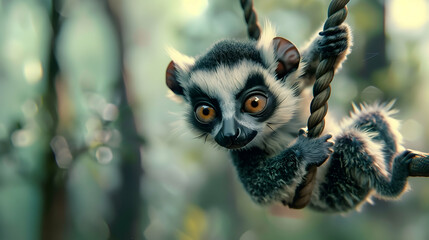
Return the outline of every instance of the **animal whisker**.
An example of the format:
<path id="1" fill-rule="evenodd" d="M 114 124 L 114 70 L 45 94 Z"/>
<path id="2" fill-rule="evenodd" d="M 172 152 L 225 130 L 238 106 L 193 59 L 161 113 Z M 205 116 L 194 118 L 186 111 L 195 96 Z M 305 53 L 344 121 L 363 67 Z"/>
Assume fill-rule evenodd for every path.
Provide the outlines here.
<path id="1" fill-rule="evenodd" d="M 267 124 L 274 125 L 286 124 L 289 122 L 267 122 Z"/>
<path id="2" fill-rule="evenodd" d="M 273 132 L 277 132 L 270 126 L 270 124 L 265 125 L 272 130 Z"/>
<path id="3" fill-rule="evenodd" d="M 281 105 L 288 97 L 287 96 L 285 97 L 281 100 L 280 101 L 278 105 L 281 106 Z"/>
<path id="4" fill-rule="evenodd" d="M 199 135 L 195 137 L 193 138 L 195 139 L 200 139 L 205 137 L 206 139 L 208 134 L 209 133 L 204 133 Z"/>

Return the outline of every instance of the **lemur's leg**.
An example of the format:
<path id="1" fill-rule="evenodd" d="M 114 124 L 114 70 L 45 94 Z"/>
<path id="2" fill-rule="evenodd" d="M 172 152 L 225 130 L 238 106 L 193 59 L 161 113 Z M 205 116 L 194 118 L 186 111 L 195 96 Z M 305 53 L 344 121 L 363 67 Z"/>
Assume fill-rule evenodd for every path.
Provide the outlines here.
<path id="1" fill-rule="evenodd" d="M 401 143 L 401 136 L 398 130 L 399 125 L 398 121 L 389 116 L 394 112 L 392 111 L 389 112 L 390 106 L 384 107 L 360 107 L 363 109 L 367 108 L 367 110 L 361 112 L 361 114 L 355 120 L 353 126 L 368 133 L 375 134 L 372 136 L 373 142 L 381 142 L 386 169 L 391 177 L 385 182 L 386 178 L 382 178 L 378 181 L 375 181 L 373 186 L 378 194 L 385 197 L 397 197 L 402 193 L 407 183 L 406 178 L 409 176 L 428 176 L 429 172 L 429 159 L 426 154 L 415 151 L 407 150 L 402 150 Z"/>
<path id="2" fill-rule="evenodd" d="M 388 107 L 382 106 L 372 106 L 370 107 L 363 107 L 359 110 L 356 109 L 351 118 L 347 120 L 342 132 L 335 137 L 335 142 L 334 151 L 328 163 L 325 179 L 318 187 L 317 195 L 312 198 L 312 206 L 317 209 L 328 211 L 346 211 L 354 208 L 365 201 L 371 195 L 373 190 L 379 195 L 385 197 L 397 197 L 403 192 L 407 185 L 407 178 L 409 175 L 409 163 L 416 155 L 409 151 L 397 152 L 400 147 L 401 136 L 399 134 L 397 129 L 398 125 L 397 121 L 391 117 Z"/>
<path id="3" fill-rule="evenodd" d="M 372 134 L 372 139 L 376 141 L 381 142 L 383 147 L 382 149 L 384 156 L 385 162 L 390 172 L 392 165 L 393 157 L 397 152 L 401 142 L 402 138 L 398 131 L 399 123 L 396 119 L 391 118 L 389 115 L 393 114 L 395 111 L 389 110 L 391 106 L 390 105 L 385 107 L 376 106 L 380 109 L 373 109 L 376 107 L 361 106 L 360 111 L 357 106 L 354 106 L 354 111 L 358 112 L 351 116 L 356 120 L 348 127 L 353 127 Z"/>

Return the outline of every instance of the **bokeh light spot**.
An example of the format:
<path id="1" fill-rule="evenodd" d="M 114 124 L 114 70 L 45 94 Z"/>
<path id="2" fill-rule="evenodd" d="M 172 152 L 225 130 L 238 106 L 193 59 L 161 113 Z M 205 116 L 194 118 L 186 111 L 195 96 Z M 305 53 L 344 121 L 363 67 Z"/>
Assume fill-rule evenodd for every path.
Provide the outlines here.
<path id="1" fill-rule="evenodd" d="M 106 164 L 110 163 L 113 158 L 113 154 L 110 148 L 108 147 L 102 146 L 97 149 L 96 154 L 97 161 L 102 164 Z"/>
<path id="2" fill-rule="evenodd" d="M 24 114 L 27 118 L 31 118 L 35 116 L 39 110 L 37 105 L 35 101 L 31 100 L 27 100 L 22 106 L 21 109 Z"/>
<path id="3" fill-rule="evenodd" d="M 378 100 L 383 98 L 384 93 L 381 90 L 374 86 L 368 86 L 363 90 L 361 94 L 361 98 L 365 100 L 365 102 L 370 103 Z"/>
<path id="4" fill-rule="evenodd" d="M 408 141 L 415 141 L 421 139 L 423 136 L 424 129 L 422 125 L 420 123 L 413 119 L 409 119 L 409 120 L 404 121 L 401 128 L 405 130 L 406 131 L 401 131 L 403 134 L 404 139 Z"/>
<path id="5" fill-rule="evenodd" d="M 401 30 L 407 30 L 414 31 L 419 29 L 423 27 L 427 23 L 428 19 L 428 5 L 427 1 L 423 0 L 415 0 L 411 1 L 405 0 L 391 0 L 390 3 L 390 18 L 394 26 Z"/>
<path id="6" fill-rule="evenodd" d="M 102 116 L 104 120 L 109 121 L 113 121 L 117 119 L 119 111 L 116 105 L 112 104 L 108 103 L 103 110 Z"/>
<path id="7" fill-rule="evenodd" d="M 43 75 L 43 70 L 41 61 L 38 59 L 30 59 L 24 63 L 23 69 L 24 75 L 25 78 L 28 83 L 33 84 L 37 83 L 42 79 Z"/>
<path id="8" fill-rule="evenodd" d="M 29 146 L 33 143 L 34 139 L 34 137 L 31 131 L 24 129 L 20 130 L 17 130 L 13 132 L 11 139 L 14 146 L 19 147 L 25 147 Z"/>
<path id="9" fill-rule="evenodd" d="M 183 8 L 187 15 L 195 17 L 201 15 L 206 9 L 208 5 L 208 0 L 182 0 L 183 2 Z"/>
<path id="10" fill-rule="evenodd" d="M 57 136 L 53 138 L 51 142 L 51 146 L 55 154 L 56 161 L 58 166 L 61 168 L 68 168 L 72 162 L 73 158 L 66 139 L 62 136 Z"/>

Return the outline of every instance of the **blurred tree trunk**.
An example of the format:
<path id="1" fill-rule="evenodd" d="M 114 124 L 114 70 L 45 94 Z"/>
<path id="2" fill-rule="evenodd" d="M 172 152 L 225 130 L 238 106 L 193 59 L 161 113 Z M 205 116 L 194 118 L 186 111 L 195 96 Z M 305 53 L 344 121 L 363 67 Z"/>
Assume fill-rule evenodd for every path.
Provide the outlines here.
<path id="1" fill-rule="evenodd" d="M 119 108 L 118 129 L 122 135 L 122 141 L 119 149 L 120 161 L 121 187 L 112 195 L 113 219 L 109 224 L 110 228 L 110 239 L 142 239 L 142 233 L 140 223 L 141 210 L 140 183 L 142 175 L 141 156 L 140 150 L 142 139 L 139 135 L 133 113 L 130 106 L 133 102 L 131 94 L 127 89 L 128 85 L 124 63 L 124 44 L 122 24 L 120 20 L 120 1 L 103 1 L 101 6 L 105 6 L 106 13 L 110 19 L 117 37 L 120 68 L 120 74 L 117 81 L 116 94 L 120 99 Z M 47 87 L 43 97 L 43 106 L 46 112 L 43 120 L 45 124 L 44 129 L 47 138 L 45 158 L 45 180 L 42 188 L 44 200 L 43 207 L 41 240 L 52 240 L 65 239 L 67 235 L 68 208 L 66 183 L 67 179 L 67 169 L 62 169 L 57 166 L 54 152 L 50 145 L 52 140 L 56 135 L 59 122 L 58 109 L 58 93 L 56 89 L 57 80 L 60 75 L 60 69 L 55 54 L 57 39 L 60 29 L 61 16 L 58 11 L 60 0 L 53 0 L 51 7 L 51 21 L 52 31 L 49 56 L 49 62 L 47 68 Z"/>
<path id="2" fill-rule="evenodd" d="M 365 44 L 363 45 L 364 61 L 358 68 L 352 68 L 352 75 L 363 81 L 357 84 L 359 84 L 361 90 L 372 85 L 378 88 L 386 94 L 382 95 L 375 95 L 375 96 L 363 94 L 358 101 L 373 101 L 376 99 L 383 101 L 392 97 L 387 95 L 389 91 L 384 91 L 388 89 L 383 89 L 383 86 L 386 86 L 385 81 L 389 81 L 386 77 L 389 64 L 386 52 L 387 41 L 386 36 L 386 10 L 385 1 L 377 1 L 367 0 L 362 3 L 366 5 L 364 9 L 371 9 L 371 25 L 361 30 L 367 31 Z M 365 99 L 369 97 L 372 99 Z"/>
<path id="3" fill-rule="evenodd" d="M 376 26 L 377 31 L 372 31 L 372 34 L 368 35 L 364 52 L 369 55 L 371 55 L 367 57 L 374 57 L 369 60 L 364 62 L 362 69 L 358 69 L 358 73 L 363 79 L 367 79 L 369 82 L 373 82 L 374 80 L 373 74 L 380 70 L 384 69 L 388 66 L 388 62 L 386 52 L 386 29 L 385 25 L 386 17 L 386 10 L 384 1 L 373 1 L 371 0 L 367 2 L 374 11 L 379 14 L 376 18 L 377 20 L 373 23 L 378 26 Z"/>
<path id="4" fill-rule="evenodd" d="M 51 240 L 64 239 L 65 235 L 67 214 L 67 200 L 65 184 L 66 180 L 66 170 L 59 168 L 56 162 L 55 155 L 50 145 L 52 140 L 57 133 L 58 121 L 59 121 L 58 112 L 56 84 L 56 80 L 60 74 L 58 63 L 55 54 L 56 47 L 60 26 L 60 15 L 58 11 L 58 0 L 53 0 L 51 6 L 51 15 L 50 17 L 52 30 L 47 71 L 47 85 L 44 95 L 42 96 L 43 106 L 46 112 L 43 116 L 44 130 L 46 137 L 45 168 L 45 179 L 42 187 L 43 195 L 42 230 L 41 235 L 41 239 L 46 240 Z"/>
<path id="5" fill-rule="evenodd" d="M 142 139 L 139 135 L 134 115 L 132 111 L 131 106 L 134 102 L 132 95 L 132 88 L 126 73 L 124 54 L 125 50 L 124 35 L 121 1 L 111 0 L 105 0 L 105 5 L 106 11 L 113 25 L 114 31 L 117 37 L 118 57 L 120 65 L 120 74 L 117 81 L 117 95 L 120 99 L 119 108 L 118 129 L 122 135 L 122 141 L 120 147 L 120 163 L 121 187 L 112 195 L 114 219 L 109 223 L 111 234 L 110 239 L 118 240 L 127 239 L 143 239 L 143 234 L 140 217 L 141 215 L 141 195 L 140 182 L 143 174 L 141 152 Z"/>

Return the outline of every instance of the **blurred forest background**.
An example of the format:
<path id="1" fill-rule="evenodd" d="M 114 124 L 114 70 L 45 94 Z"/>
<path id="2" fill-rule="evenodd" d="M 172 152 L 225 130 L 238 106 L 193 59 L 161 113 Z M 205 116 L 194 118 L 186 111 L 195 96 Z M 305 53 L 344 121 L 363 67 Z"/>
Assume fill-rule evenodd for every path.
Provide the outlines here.
<path id="1" fill-rule="evenodd" d="M 386 202 L 377 199 L 373 205 L 365 205 L 360 212 L 352 212 L 343 216 L 318 213 L 310 210 L 294 211 L 279 207 L 260 207 L 253 203 L 243 190 L 226 153 L 194 137 L 180 122 L 183 106 L 168 99 L 165 83 L 165 70 L 170 60 L 165 50 L 169 45 L 188 55 L 198 55 L 221 38 L 246 39 L 246 29 L 243 16 L 238 0 L 111 0 L 0 0 L 0 240 L 38 239 L 178 239 L 182 240 L 211 239 L 269 240 L 280 239 L 429 239 L 429 179 L 410 178 L 411 190 L 398 201 Z M 352 102 L 367 102 L 396 100 L 405 143 L 408 148 L 429 152 L 429 0 L 350 0 L 348 21 L 354 31 L 354 51 L 335 78 L 329 111 L 339 118 L 347 115 Z M 254 0 L 261 23 L 265 18 L 277 27 L 279 35 L 301 46 L 318 30 L 326 17 L 329 0 Z"/>

